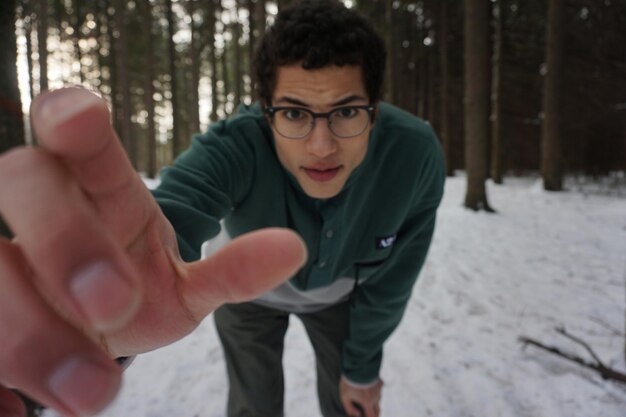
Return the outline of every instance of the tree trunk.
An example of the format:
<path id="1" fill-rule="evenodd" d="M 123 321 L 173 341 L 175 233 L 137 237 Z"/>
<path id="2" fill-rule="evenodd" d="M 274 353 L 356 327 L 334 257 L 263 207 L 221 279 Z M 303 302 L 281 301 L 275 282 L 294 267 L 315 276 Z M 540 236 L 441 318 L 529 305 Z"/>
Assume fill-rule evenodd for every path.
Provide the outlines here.
<path id="1" fill-rule="evenodd" d="M 448 103 L 450 99 L 449 83 L 450 79 L 449 72 L 448 43 L 448 1 L 442 1 L 440 5 L 440 34 L 439 51 L 441 79 L 440 98 L 440 124 L 439 135 L 442 141 L 446 164 L 446 172 L 447 176 L 453 176 L 454 173 L 452 163 L 452 150 L 449 123 L 449 108 Z"/>
<path id="2" fill-rule="evenodd" d="M 217 83 L 218 79 L 218 67 L 216 50 L 215 33 L 216 29 L 215 26 L 216 22 L 215 13 L 215 0 L 208 0 L 208 34 L 210 45 L 210 50 L 211 82 L 211 108 L 210 119 L 213 123 L 218 120 L 217 112 L 219 104 L 218 93 L 218 87 Z"/>
<path id="3" fill-rule="evenodd" d="M 15 28 L 16 14 L 16 0 L 5 0 L 0 7 L 0 55 L 0 154 L 12 147 L 24 144 L 24 129 L 22 107 L 18 85 L 17 70 L 17 56 Z"/>
<path id="4" fill-rule="evenodd" d="M 408 110 L 415 115 L 419 115 L 419 98 L 417 93 L 419 90 L 419 71 L 418 67 L 420 62 L 420 58 L 418 54 L 419 30 L 417 24 L 413 20 L 411 23 L 410 41 L 409 60 L 409 66 L 410 80 L 406 87 L 408 98 L 407 96 L 408 104 Z"/>
<path id="5" fill-rule="evenodd" d="M 107 41 L 104 35 L 104 28 L 107 23 L 106 3 L 105 5 L 102 0 L 97 0 L 95 9 L 96 23 L 96 32 L 95 37 L 100 46 Z M 102 48 L 98 48 L 96 55 L 95 53 L 96 67 L 98 68 L 99 76 L 99 84 L 98 86 L 99 92 L 103 97 L 105 96 L 104 87 L 106 84 L 103 68 L 105 67 L 106 59 L 101 52 Z"/>
<path id="6" fill-rule="evenodd" d="M 241 25 L 238 18 L 238 12 L 239 6 L 237 0 L 234 7 L 235 9 L 235 21 L 232 23 L 233 33 L 234 73 L 234 109 L 236 110 L 242 101 L 242 85 L 243 81 L 241 59 L 241 48 L 240 44 L 241 30 Z"/>
<path id="7" fill-rule="evenodd" d="M 31 3 L 27 1 L 23 1 L 23 10 L 24 32 L 26 43 L 27 65 L 28 74 L 29 96 L 32 103 L 35 95 L 34 88 L 34 79 L 33 74 L 34 70 L 33 65 L 33 47 L 32 43 L 33 25 L 33 16 Z"/>
<path id="8" fill-rule="evenodd" d="M 503 180 L 504 162 L 504 152 L 505 148 L 503 130 L 504 125 L 502 106 L 502 67 L 503 63 L 502 54 L 503 50 L 502 46 L 503 42 L 503 14 L 506 9 L 505 0 L 498 0 L 495 5 L 494 20 L 493 52 L 492 65 L 492 84 L 491 107 L 491 127 L 492 131 L 491 138 L 492 141 L 491 146 L 491 177 L 496 184 L 502 184 Z"/>
<path id="9" fill-rule="evenodd" d="M 247 2 L 249 18 L 249 29 L 248 52 L 248 73 L 250 77 L 250 97 L 253 102 L 257 100 L 256 89 L 254 88 L 253 73 L 253 67 L 254 53 L 256 44 L 257 28 L 257 16 L 256 9 L 258 6 L 256 2 L 252 0 L 246 0 Z"/>
<path id="10" fill-rule="evenodd" d="M 82 0 L 73 0 L 72 2 L 73 16 L 69 16 L 72 23 L 73 34 L 72 39 L 74 45 L 75 55 L 76 56 L 75 61 L 77 63 L 80 82 L 81 86 L 84 82 L 84 76 L 82 66 L 82 53 L 80 45 L 80 41 L 82 37 L 81 29 L 82 23 Z"/>
<path id="11" fill-rule="evenodd" d="M 157 173 L 157 159 L 156 152 L 157 142 L 156 131 L 155 108 L 154 96 L 155 92 L 154 83 L 154 72 L 155 62 L 154 41 L 152 7 L 149 0 L 142 0 L 142 11 L 144 23 L 147 32 L 146 39 L 146 46 L 145 61 L 146 67 L 144 85 L 144 100 L 147 113 L 147 130 L 146 134 L 147 150 L 147 161 L 146 170 L 148 178 L 155 178 Z"/>
<path id="12" fill-rule="evenodd" d="M 192 1 L 188 3 L 188 13 L 191 17 L 191 28 L 190 32 L 191 36 L 189 50 L 189 56 L 190 66 L 189 71 L 191 78 L 191 85 L 188 104 L 189 112 L 189 129 L 192 134 L 196 133 L 200 131 L 200 101 L 199 94 L 200 74 L 201 64 L 199 61 L 199 57 L 201 50 L 199 39 L 198 29 L 195 24 L 194 19 L 194 15 L 196 12 L 196 3 Z"/>
<path id="13" fill-rule="evenodd" d="M 17 71 L 16 67 L 17 59 L 16 39 L 15 34 L 16 0 L 5 0 L 0 7 L 0 154 L 11 148 L 24 144 L 24 134 L 23 117 L 21 107 L 20 93 L 18 87 Z M 11 238 L 11 232 L 0 216 L 0 235 Z"/>
<path id="14" fill-rule="evenodd" d="M 485 184 L 487 177 L 488 157 L 489 87 L 488 69 L 489 15 L 489 0 L 465 0 L 464 22 L 465 30 L 465 49 L 464 53 L 465 65 L 465 152 L 467 179 L 467 188 L 464 206 L 470 209 L 492 211 L 488 203 Z"/>
<path id="15" fill-rule="evenodd" d="M 417 49 L 418 47 L 418 71 L 419 75 L 418 106 L 418 115 L 426 120 L 428 119 L 427 108 L 428 82 L 427 77 L 428 73 L 427 69 L 428 63 L 426 47 L 424 44 L 425 33 L 424 22 L 419 22 L 419 35 Z"/>
<path id="16" fill-rule="evenodd" d="M 172 7 L 172 0 L 166 0 L 166 13 L 168 25 L 168 44 L 169 62 L 170 84 L 171 93 L 172 117 L 173 122 L 172 131 L 172 158 L 176 158 L 181 153 L 183 149 L 180 136 L 180 110 L 178 102 L 177 76 L 176 63 L 176 53 L 174 39 L 173 39 L 176 32 Z"/>
<path id="17" fill-rule="evenodd" d="M 110 53 L 117 50 L 117 41 L 114 35 L 114 27 L 115 13 L 112 8 L 106 7 L 106 19 L 108 40 L 110 48 L 110 52 L 106 58 L 108 65 L 110 76 L 109 80 L 110 88 L 110 98 L 112 119 L 115 130 L 118 132 L 122 132 L 122 122 L 123 116 L 122 114 L 118 91 L 118 75 L 117 66 L 118 57 L 116 53 Z"/>
<path id="18" fill-rule="evenodd" d="M 48 67 L 47 63 L 48 55 L 47 47 L 48 25 L 48 0 L 39 0 L 39 2 L 37 32 L 38 42 L 39 64 L 40 71 L 39 72 L 39 93 L 48 90 Z"/>
<path id="19" fill-rule="evenodd" d="M 128 65 L 129 60 L 127 32 L 125 19 L 126 13 L 126 1 L 122 0 L 115 0 L 115 24 L 117 33 L 116 48 L 117 79 L 118 83 L 118 91 L 121 101 L 121 130 L 120 135 L 127 152 L 130 160 L 136 169 L 138 161 L 137 150 L 137 141 L 133 134 L 131 117 L 133 113 L 132 109 L 130 85 L 130 77 Z"/>
<path id="20" fill-rule="evenodd" d="M 292 1 L 290 0 L 276 0 L 276 4 L 279 12 L 290 5 Z"/>
<path id="21" fill-rule="evenodd" d="M 437 69 L 436 66 L 437 61 L 436 58 L 436 54 L 433 46 L 427 46 L 426 51 L 428 58 L 428 106 L 427 104 L 428 112 L 428 119 L 432 126 L 438 131 L 439 124 L 437 119 L 436 104 L 437 81 L 436 76 Z"/>
<path id="22" fill-rule="evenodd" d="M 257 0 L 255 8 L 255 28 L 257 32 L 255 36 L 257 40 L 264 37 L 266 29 L 266 0 Z"/>
<path id="23" fill-rule="evenodd" d="M 395 54 L 394 17 L 394 13 L 392 4 L 392 0 L 385 2 L 385 22 L 387 29 L 384 33 L 384 37 L 387 51 L 387 56 L 385 73 L 385 93 L 386 101 L 396 104 L 395 99 L 395 68 L 396 63 Z"/>
<path id="24" fill-rule="evenodd" d="M 544 116 L 542 134 L 542 142 L 541 169 L 545 190 L 552 191 L 562 191 L 562 184 L 561 125 L 561 116 L 562 98 L 561 83 L 564 75 L 563 68 L 564 9 L 564 0 L 548 0 L 548 14 L 546 56 L 546 66 L 547 70 L 544 82 L 543 105 L 543 112 Z"/>
<path id="25" fill-rule="evenodd" d="M 32 103 L 35 95 L 34 90 L 33 63 L 32 59 L 33 51 L 32 39 L 33 31 L 33 17 L 32 6 L 29 0 L 17 0 L 18 7 L 16 15 L 16 19 L 21 20 L 23 25 L 23 35 L 25 40 L 26 52 L 26 64 L 27 66 L 26 75 L 28 83 L 28 90 L 29 102 Z M 32 145 L 35 143 L 33 130 L 31 125 L 26 121 L 24 136 L 25 144 Z"/>
<path id="26" fill-rule="evenodd" d="M 224 44 L 221 56 L 221 71 L 223 87 L 223 98 L 222 102 L 223 106 L 223 112 L 226 117 L 229 113 L 228 108 L 229 100 L 229 96 L 231 88 L 230 83 L 230 79 L 228 67 L 228 45 L 225 41 Z M 228 29 L 225 24 L 223 27 L 222 34 L 227 33 Z"/>

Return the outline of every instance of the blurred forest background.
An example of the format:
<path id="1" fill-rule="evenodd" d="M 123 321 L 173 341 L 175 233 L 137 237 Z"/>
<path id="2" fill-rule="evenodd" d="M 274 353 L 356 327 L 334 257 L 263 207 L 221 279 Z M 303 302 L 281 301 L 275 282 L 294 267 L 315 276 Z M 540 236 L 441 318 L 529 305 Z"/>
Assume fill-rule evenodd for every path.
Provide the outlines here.
<path id="1" fill-rule="evenodd" d="M 540 172 L 547 190 L 561 190 L 564 174 L 602 176 L 626 171 L 626 0 L 343 0 L 347 6 L 356 8 L 370 19 L 385 38 L 389 52 L 385 99 L 426 119 L 434 126 L 444 146 L 449 174 L 463 168 L 469 177 L 466 206 L 476 209 L 490 209 L 483 189 L 486 177 L 500 183 L 504 176 Z M 250 63 L 254 47 L 279 10 L 289 5 L 290 0 L 2 0 L 0 15 L 0 151 L 24 143 L 36 143 L 20 112 L 39 92 L 67 84 L 82 85 L 101 94 L 111 105 L 114 123 L 135 167 L 151 177 L 187 146 L 192 135 L 214 121 L 232 114 L 240 103 L 252 103 L 256 96 L 250 76 Z"/>

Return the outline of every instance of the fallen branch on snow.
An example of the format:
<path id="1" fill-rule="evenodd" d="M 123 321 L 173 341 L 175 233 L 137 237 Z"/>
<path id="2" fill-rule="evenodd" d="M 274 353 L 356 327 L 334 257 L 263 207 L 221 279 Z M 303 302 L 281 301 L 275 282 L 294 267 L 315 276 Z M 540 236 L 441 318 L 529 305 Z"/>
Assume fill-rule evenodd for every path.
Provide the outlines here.
<path id="1" fill-rule="evenodd" d="M 517 339 L 525 346 L 531 345 L 549 352 L 587 368 L 594 370 L 600 374 L 604 380 L 612 380 L 624 383 L 626 383 L 626 374 L 620 372 L 606 366 L 600 359 L 589 345 L 582 340 L 568 333 L 564 328 L 560 327 L 555 330 L 565 337 L 584 347 L 594 360 L 594 362 L 587 361 L 579 356 L 563 351 L 556 347 L 544 345 L 544 344 L 528 337 L 522 336 Z"/>

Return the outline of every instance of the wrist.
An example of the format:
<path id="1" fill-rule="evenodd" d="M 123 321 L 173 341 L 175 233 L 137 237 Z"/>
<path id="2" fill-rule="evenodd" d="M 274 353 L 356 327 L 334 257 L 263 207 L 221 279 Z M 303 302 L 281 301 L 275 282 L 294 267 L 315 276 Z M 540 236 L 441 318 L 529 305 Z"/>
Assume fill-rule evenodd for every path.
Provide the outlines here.
<path id="1" fill-rule="evenodd" d="M 346 384 L 352 387 L 357 388 L 364 389 L 371 388 L 375 386 L 380 382 L 380 378 L 378 377 L 375 379 L 371 381 L 363 382 L 358 382 L 351 380 L 347 377 L 344 375 L 341 376 L 341 381 Z"/>

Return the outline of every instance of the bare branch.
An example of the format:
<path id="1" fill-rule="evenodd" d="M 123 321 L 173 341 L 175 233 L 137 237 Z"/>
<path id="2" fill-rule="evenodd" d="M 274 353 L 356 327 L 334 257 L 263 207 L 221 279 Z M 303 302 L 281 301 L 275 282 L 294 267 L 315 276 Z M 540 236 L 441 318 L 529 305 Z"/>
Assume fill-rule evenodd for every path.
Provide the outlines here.
<path id="1" fill-rule="evenodd" d="M 616 328 L 610 324 L 606 321 L 598 317 L 594 316 L 593 315 L 590 319 L 590 320 L 599 325 L 603 327 L 607 330 L 611 332 L 613 336 L 623 337 L 626 336 L 626 334 L 622 331 Z"/>
<path id="2" fill-rule="evenodd" d="M 565 359 L 576 363 L 582 366 L 593 370 L 599 373 L 603 379 L 617 381 L 622 383 L 626 383 L 626 374 L 617 371 L 601 364 L 591 363 L 576 355 L 566 352 L 564 352 L 558 348 L 551 346 L 544 345 L 544 344 L 533 339 L 521 335 L 518 339 L 524 346 L 531 345 L 552 353 Z M 597 357 L 594 353 L 593 357 Z"/>
<path id="3" fill-rule="evenodd" d="M 555 330 L 560 334 L 567 338 L 584 347 L 596 362 L 598 366 L 604 367 L 604 365 L 600 358 L 596 354 L 593 350 L 587 343 L 580 339 L 570 334 L 566 331 L 565 327 L 557 327 Z"/>

